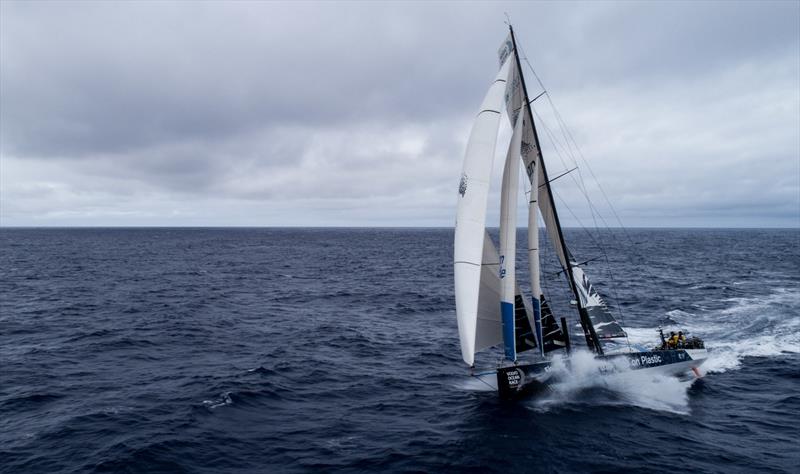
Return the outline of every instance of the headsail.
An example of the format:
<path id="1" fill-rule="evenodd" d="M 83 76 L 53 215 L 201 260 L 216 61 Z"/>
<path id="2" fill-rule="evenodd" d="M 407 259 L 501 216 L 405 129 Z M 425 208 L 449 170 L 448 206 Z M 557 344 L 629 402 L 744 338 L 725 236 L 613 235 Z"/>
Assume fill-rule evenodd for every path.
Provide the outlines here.
<path id="1" fill-rule="evenodd" d="M 489 183 L 506 82 L 508 75 L 508 61 L 506 61 L 490 87 L 474 122 L 467 146 L 459 187 L 459 194 L 454 246 L 454 274 L 457 318 L 462 355 L 465 362 L 470 365 L 474 363 L 481 269 L 484 245 L 486 211 L 489 191 Z"/>
<path id="2" fill-rule="evenodd" d="M 500 231 L 500 270 L 499 274 L 501 281 L 501 313 L 503 321 L 503 329 L 505 352 L 506 359 L 516 360 L 515 335 L 515 300 L 516 270 L 516 248 L 517 214 L 516 209 L 518 190 L 520 159 L 521 127 L 521 121 L 517 121 L 507 153 L 503 174 L 501 193 Z"/>

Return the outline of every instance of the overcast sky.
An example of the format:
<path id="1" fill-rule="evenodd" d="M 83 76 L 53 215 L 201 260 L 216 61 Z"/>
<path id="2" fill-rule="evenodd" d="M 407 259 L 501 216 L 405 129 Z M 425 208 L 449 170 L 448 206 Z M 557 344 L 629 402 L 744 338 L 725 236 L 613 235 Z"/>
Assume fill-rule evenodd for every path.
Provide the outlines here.
<path id="1" fill-rule="evenodd" d="M 329 2 L 16 2 L 0 1 L 0 225 L 49 225 L 452 226 L 464 149 L 472 120 L 497 69 L 496 51 L 507 33 L 504 11 L 511 16 L 522 48 L 570 129 L 586 161 L 577 162 L 592 200 L 611 225 L 616 223 L 591 175 L 591 169 L 626 226 L 800 227 L 800 2 L 443 3 Z M 545 97 L 536 101 L 545 156 L 551 176 L 571 167 L 571 157 L 558 146 L 564 140 Z M 594 225 L 585 200 L 574 184 L 577 172 L 554 182 L 565 225 Z M 499 201 L 490 202 L 489 225 L 496 225 Z M 531 94 L 542 91 L 530 71 L 526 71 Z"/>

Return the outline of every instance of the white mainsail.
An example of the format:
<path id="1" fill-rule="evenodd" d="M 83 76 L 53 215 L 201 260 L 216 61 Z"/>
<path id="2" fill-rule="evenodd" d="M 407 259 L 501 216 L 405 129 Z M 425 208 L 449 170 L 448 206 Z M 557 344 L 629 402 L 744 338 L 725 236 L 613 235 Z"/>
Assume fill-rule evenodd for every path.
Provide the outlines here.
<path id="1" fill-rule="evenodd" d="M 473 365 L 476 346 L 479 295 L 481 284 L 481 271 L 484 251 L 485 223 L 490 178 L 510 60 L 506 60 L 489 89 L 473 124 L 466 150 L 459 187 L 459 194 L 454 245 L 454 270 L 456 309 L 462 357 L 467 364 Z"/>

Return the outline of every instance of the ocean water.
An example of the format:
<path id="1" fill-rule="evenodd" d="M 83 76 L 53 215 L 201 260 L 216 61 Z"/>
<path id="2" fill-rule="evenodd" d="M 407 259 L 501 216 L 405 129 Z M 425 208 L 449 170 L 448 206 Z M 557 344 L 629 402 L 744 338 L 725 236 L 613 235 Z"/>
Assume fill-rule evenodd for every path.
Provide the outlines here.
<path id="1" fill-rule="evenodd" d="M 620 309 L 632 343 L 655 344 L 657 326 L 684 328 L 705 339 L 712 352 L 701 379 L 637 377 L 608 381 L 596 376 L 587 357 L 572 380 L 543 399 L 504 402 L 467 377 L 458 346 L 452 286 L 452 229 L 6 229 L 0 229 L 0 472 L 302 472 L 306 471 L 547 472 L 689 471 L 694 472 L 798 472 L 800 453 L 800 230 L 634 230 L 596 233 L 568 229 L 566 237 L 577 258 L 592 259 L 585 269 L 615 310 Z M 569 314 L 565 294 L 555 282 L 547 287 L 558 316 Z M 609 242 L 603 251 L 594 245 L 597 239 Z M 483 356 L 483 364 L 495 363 L 491 353 Z"/>

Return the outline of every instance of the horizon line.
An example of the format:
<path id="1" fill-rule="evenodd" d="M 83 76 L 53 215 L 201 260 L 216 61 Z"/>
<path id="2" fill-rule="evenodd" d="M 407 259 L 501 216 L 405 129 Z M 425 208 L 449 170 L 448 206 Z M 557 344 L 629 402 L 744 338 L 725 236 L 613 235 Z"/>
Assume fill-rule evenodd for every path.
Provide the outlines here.
<path id="1" fill-rule="evenodd" d="M 0 225 L 0 230 L 5 229 L 455 229 L 451 226 L 370 226 L 348 225 L 320 226 L 290 225 L 24 225 L 14 226 Z M 800 230 L 800 225 L 792 227 L 750 226 L 620 226 L 592 227 L 593 230 L 658 229 L 738 230 Z M 578 226 L 564 226 L 563 229 L 571 229 L 580 230 L 589 228 Z M 486 226 L 487 229 L 499 229 L 499 226 Z M 526 229 L 528 227 L 517 227 L 517 230 Z"/>

